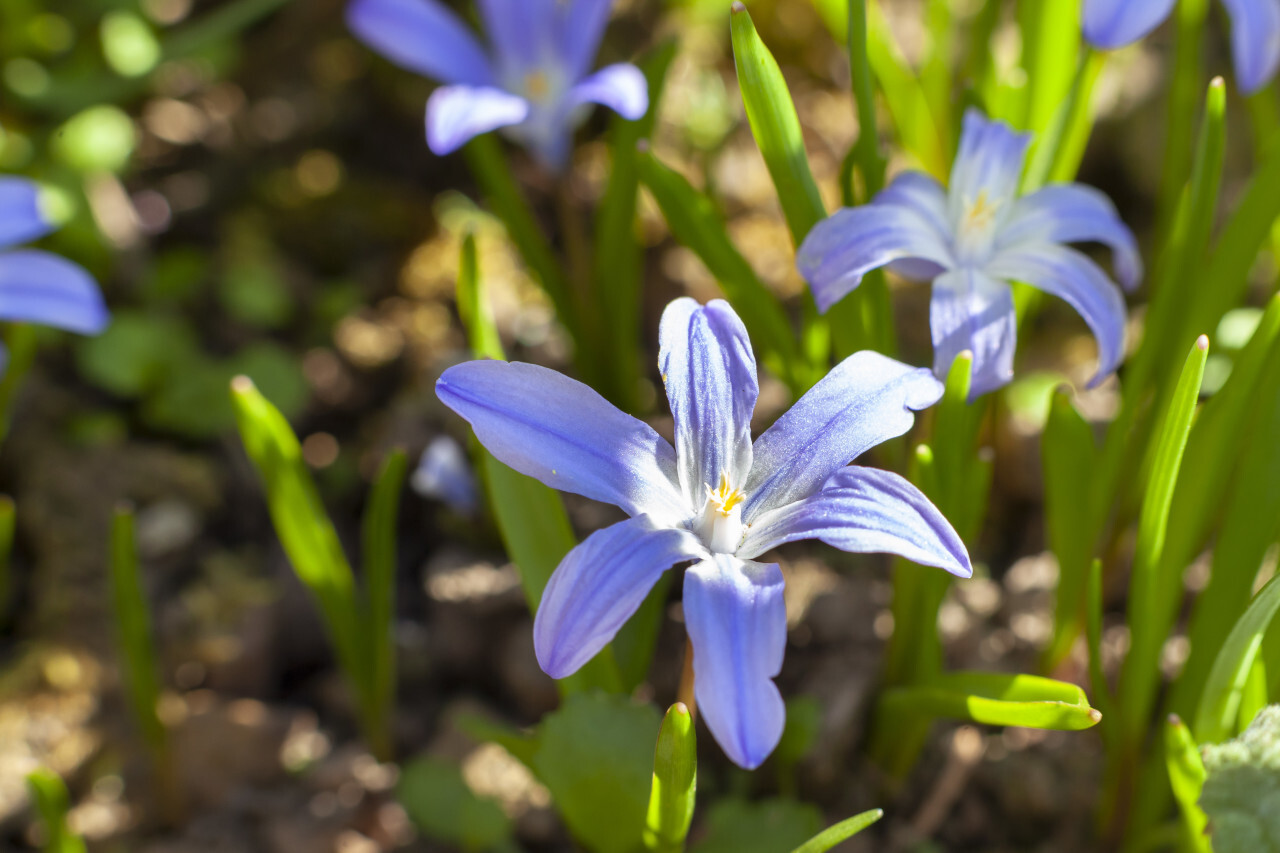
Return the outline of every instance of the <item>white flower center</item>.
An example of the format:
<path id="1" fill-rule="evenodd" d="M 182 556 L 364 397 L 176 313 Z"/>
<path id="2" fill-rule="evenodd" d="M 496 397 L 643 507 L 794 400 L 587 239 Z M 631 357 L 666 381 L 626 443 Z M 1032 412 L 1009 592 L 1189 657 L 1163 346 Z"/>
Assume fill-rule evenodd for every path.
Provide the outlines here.
<path id="1" fill-rule="evenodd" d="M 726 475 L 722 474 L 717 489 L 706 486 L 707 498 L 695 525 L 695 532 L 712 552 L 731 554 L 735 552 L 741 542 L 744 531 L 741 515 L 741 506 L 745 499 L 745 494 L 731 486 Z"/>
<path id="2" fill-rule="evenodd" d="M 995 227 L 1002 201 L 998 199 L 991 199 L 984 189 L 973 199 L 965 198 L 964 211 L 958 226 L 956 238 L 956 253 L 964 260 L 976 260 L 983 257 L 990 252 L 995 234 Z"/>

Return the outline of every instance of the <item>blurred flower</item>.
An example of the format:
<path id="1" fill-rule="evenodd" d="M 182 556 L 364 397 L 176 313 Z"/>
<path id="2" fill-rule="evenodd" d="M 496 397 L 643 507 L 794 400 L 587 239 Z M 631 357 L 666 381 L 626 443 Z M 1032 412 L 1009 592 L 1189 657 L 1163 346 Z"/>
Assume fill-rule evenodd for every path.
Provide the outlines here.
<path id="1" fill-rule="evenodd" d="M 1250 95 L 1266 85 L 1275 75 L 1280 65 L 1280 0 L 1223 0 L 1232 24 L 1233 51 L 1237 83 L 1243 92 Z M 1085 0 L 1083 11 L 1083 30 L 1086 41 L 1096 48 L 1110 50 L 1121 48 L 1146 36 L 1168 17 L 1175 6 L 1175 0 Z"/>
<path id="2" fill-rule="evenodd" d="M 478 508 L 478 490 L 465 454 L 459 443 L 449 436 L 440 436 L 431 441 L 422 453 L 418 466 L 411 476 L 411 487 L 421 496 L 441 500 L 456 512 L 465 515 L 474 514 Z"/>
<path id="3" fill-rule="evenodd" d="M 37 323 L 83 334 L 98 334 L 108 325 L 109 316 L 97 284 L 85 269 L 61 257 L 44 251 L 12 248 L 50 233 L 54 228 L 40 209 L 38 187 L 32 182 L 18 177 L 0 177 L 0 320 Z"/>
<path id="4" fill-rule="evenodd" d="M 695 693 L 711 731 L 732 760 L 745 768 L 758 767 L 776 746 L 784 726 L 784 703 L 772 680 L 780 671 L 787 638 L 782 575 L 778 565 L 752 560 L 784 543 L 814 537 L 849 552 L 889 552 L 966 577 L 972 573 L 966 549 L 948 522 L 920 491 L 896 474 L 847 464 L 866 450 L 911 428 L 915 411 L 936 403 L 943 389 L 926 369 L 911 368 L 872 351 L 857 353 L 841 363 L 752 444 L 749 425 L 758 395 L 756 363 L 744 325 L 725 301 L 699 304 L 687 297 L 670 303 L 661 320 L 659 362 L 675 423 L 675 449 L 646 424 L 618 410 L 586 386 L 538 365 L 477 360 L 448 369 L 436 385 L 439 398 L 470 422 L 481 442 L 502 462 L 553 487 L 619 506 L 632 518 L 592 534 L 565 557 L 546 587 L 535 621 L 535 649 L 541 667 L 555 679 L 571 675 L 601 650 L 634 612 L 664 571 L 678 563 L 694 561 L 684 578 L 684 617 L 694 650 Z"/>
<path id="5" fill-rule="evenodd" d="M 560 170 L 568 159 L 573 130 L 583 121 L 591 104 L 606 105 L 630 120 L 642 117 L 648 108 L 647 82 L 634 65 L 617 64 L 589 74 L 609 16 L 612 0 L 476 0 L 493 48 L 487 54 L 468 27 L 438 0 L 354 0 L 348 8 L 348 24 L 358 37 L 398 65 L 447 84 L 431 94 L 427 111 L 427 138 L 430 149 L 440 155 L 451 153 L 476 135 L 501 128 L 530 149 L 548 166 Z"/>
<path id="6" fill-rule="evenodd" d="M 930 176 L 916 172 L 902 173 L 868 205 L 842 209 L 814 228 L 798 252 L 797 265 L 810 285 L 819 308 L 825 311 L 858 286 L 865 273 L 885 265 L 907 278 L 932 281 L 931 321 L 935 374 L 944 378 L 955 356 L 967 349 L 973 353 L 972 398 L 1010 382 L 1016 345 L 1016 319 L 1010 281 L 1020 281 L 1064 299 L 1083 316 L 1099 342 L 1100 364 L 1095 383 L 1113 371 L 1122 357 L 1126 308 L 1118 288 L 1092 260 L 1063 243 L 1095 240 L 1113 248 L 1117 275 L 1126 288 L 1135 287 L 1143 272 L 1135 239 L 1102 192 L 1077 184 L 1051 185 L 1019 199 L 1016 194 L 1030 138 L 971 109 L 964 118 L 964 130 L 948 193 Z"/>

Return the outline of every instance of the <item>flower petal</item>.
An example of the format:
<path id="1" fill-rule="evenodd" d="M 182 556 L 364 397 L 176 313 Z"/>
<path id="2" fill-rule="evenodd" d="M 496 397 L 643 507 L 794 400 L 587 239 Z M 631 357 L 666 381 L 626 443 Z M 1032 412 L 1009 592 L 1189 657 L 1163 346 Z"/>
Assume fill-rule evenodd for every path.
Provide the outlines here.
<path id="1" fill-rule="evenodd" d="M 659 365 L 675 423 L 675 441 L 680 483 L 691 507 L 701 507 L 708 487 L 715 489 L 724 476 L 732 488 L 744 487 L 752 463 L 751 420 L 759 393 L 756 363 L 745 326 L 726 301 L 714 300 L 703 307 L 689 297 L 670 302 L 661 319 Z"/>
<path id="2" fill-rule="evenodd" d="M 1222 0 L 1232 21 L 1232 34 L 1233 54 L 1237 83 L 1243 93 L 1252 94 L 1264 87 L 1275 76 L 1280 63 L 1280 0 Z"/>
<path id="3" fill-rule="evenodd" d="M 632 616 L 662 574 L 677 563 L 702 558 L 706 553 L 694 535 L 684 530 L 658 526 L 649 516 L 641 515 L 595 532 L 566 555 L 547 584 L 535 617 L 534 634 L 535 652 L 541 668 L 553 678 L 564 678 L 576 671 L 607 645 L 625 622 Z"/>
<path id="4" fill-rule="evenodd" d="M 938 567 L 961 577 L 971 577 L 972 569 L 966 547 L 949 522 L 919 489 L 895 473 L 851 465 L 834 473 L 818 494 L 760 515 L 753 523 L 737 553 L 743 558 L 753 558 L 782 544 L 803 539 L 816 539 L 851 553 L 893 553 L 923 565 Z"/>
<path id="5" fill-rule="evenodd" d="M 872 447 L 908 431 L 914 422 L 914 412 L 931 406 L 942 397 L 943 387 L 926 368 L 914 368 L 872 351 L 863 351 L 848 357 L 823 378 L 756 440 L 743 515 L 744 523 L 751 524 L 760 513 L 800 500 L 818 491 L 822 484 L 835 472 Z"/>
<path id="6" fill-rule="evenodd" d="M 991 275 L 1023 282 L 1060 298 L 1067 302 L 1084 318 L 1097 340 L 1099 348 L 1099 370 L 1090 384 L 1095 385 L 1115 370 L 1123 357 L 1126 315 L 1126 305 L 1119 289 L 1093 261 L 1076 250 L 1052 244 L 1022 246 L 1002 252 L 987 267 Z"/>
<path id="7" fill-rule="evenodd" d="M 783 577 L 778 565 L 747 562 L 726 554 L 717 554 L 689 569 L 685 576 L 683 606 L 688 633 L 694 649 L 695 697 L 711 732 L 731 760 L 748 770 L 759 766 L 777 746 L 785 724 L 785 706 L 773 679 L 780 673 L 786 644 L 786 620 Z"/>
<path id="8" fill-rule="evenodd" d="M 1045 243 L 1099 242 L 1111 248 L 1115 254 L 1115 270 L 1125 290 L 1132 290 L 1140 282 L 1143 272 L 1143 264 L 1134 235 L 1120 218 L 1114 206 L 1104 193 L 1091 187 L 1078 184 L 1059 184 L 1045 187 L 1016 201 L 1010 214 L 997 236 L 997 251 L 1030 242 Z"/>
<path id="9" fill-rule="evenodd" d="M 949 192 L 949 210 L 952 221 L 957 229 L 961 228 L 976 204 L 993 211 L 998 222 L 1007 211 L 1007 205 L 1016 194 L 1032 135 L 1018 133 L 1002 121 L 988 119 L 979 110 L 971 108 L 965 113 L 961 142 L 951 174 Z"/>
<path id="10" fill-rule="evenodd" d="M 858 286 L 866 273 L 894 262 L 907 259 L 924 261 L 940 270 L 954 265 L 952 254 L 928 218 L 911 207 L 874 203 L 866 206 L 842 209 L 814 227 L 804 241 L 797 255 L 797 267 L 809 285 L 819 310 L 825 312 Z"/>
<path id="11" fill-rule="evenodd" d="M 895 176 L 888 186 L 875 197 L 873 204 L 895 205 L 912 209 L 926 219 L 933 227 L 937 239 L 944 244 L 950 240 L 950 229 L 947 207 L 948 201 L 946 191 L 936 179 L 926 173 L 915 171 L 906 171 Z"/>
<path id="12" fill-rule="evenodd" d="M 359 39 L 399 66 L 442 82 L 480 86 L 493 85 L 495 78 L 488 57 L 469 27 L 438 0 L 354 0 L 347 7 L 347 25 Z"/>
<path id="13" fill-rule="evenodd" d="M 442 156 L 452 153 L 476 136 L 499 128 L 520 124 L 528 117 L 530 106 L 524 99 L 497 88 L 464 86 L 442 87 L 434 91 L 428 101 L 426 125 L 428 146 L 435 153 Z"/>
<path id="14" fill-rule="evenodd" d="M 35 183 L 25 179 L 13 177 L 0 177 L 0 250 L 36 239 L 51 232 L 53 228 L 43 215 L 39 206 L 39 189 Z"/>
<path id="15" fill-rule="evenodd" d="M 436 384 L 437 395 L 448 406 L 470 422 L 481 443 L 501 462 L 550 486 L 618 506 L 631 515 L 649 514 L 662 523 L 681 523 L 692 514 L 677 486 L 675 452 L 651 427 L 617 409 L 589 387 L 549 369 L 534 365 L 493 361 L 472 361 L 447 369 Z"/>
<path id="16" fill-rule="evenodd" d="M 97 283 L 87 271 L 78 265 L 57 255 L 37 250 L 21 250 L 0 254 L 0 319 L 36 323 L 83 334 L 98 334 L 108 325 L 110 318 Z"/>
<path id="17" fill-rule="evenodd" d="M 611 14 L 613 0 L 563 0 L 560 21 L 560 40 L 564 65 L 573 80 L 584 76 L 593 64 Z"/>
<path id="18" fill-rule="evenodd" d="M 953 271 L 935 279 L 931 299 L 930 320 L 934 349 L 934 373 L 945 378 L 956 355 L 967 349 L 973 354 L 970 400 L 1004 386 L 1012 379 L 1017 326 L 1011 287 L 1007 282 L 998 281 L 981 271 L 967 268 Z"/>
<path id="19" fill-rule="evenodd" d="M 1083 33 L 1087 42 L 1094 47 L 1105 50 L 1119 49 L 1145 37 L 1169 16 L 1175 5 L 1176 0 L 1085 0 L 1083 11 Z"/>
<path id="20" fill-rule="evenodd" d="M 533 69 L 548 61 L 559 61 L 559 46 L 556 42 L 559 0 L 476 0 L 486 30 L 493 45 L 497 65 L 508 73 L 522 73 Z"/>
<path id="21" fill-rule="evenodd" d="M 604 68 L 575 85 L 568 94 L 568 108 L 571 112 L 576 107 L 591 103 L 605 105 L 628 120 L 637 120 L 644 116 L 648 108 L 648 91 L 646 78 L 636 66 L 628 64 L 615 64 Z"/>

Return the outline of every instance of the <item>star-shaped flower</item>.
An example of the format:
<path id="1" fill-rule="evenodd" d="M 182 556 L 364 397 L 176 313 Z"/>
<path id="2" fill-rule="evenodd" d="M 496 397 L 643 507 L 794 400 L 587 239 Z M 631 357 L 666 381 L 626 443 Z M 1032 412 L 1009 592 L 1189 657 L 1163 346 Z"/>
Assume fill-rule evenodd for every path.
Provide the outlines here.
<path id="1" fill-rule="evenodd" d="M 487 52 L 467 26 L 438 0 L 354 0 L 348 8 L 348 24 L 357 36 L 396 64 L 447 84 L 432 93 L 427 108 L 427 139 L 432 152 L 449 154 L 477 135 L 501 128 L 531 149 L 547 166 L 560 170 L 568 159 L 573 131 L 583 120 L 592 104 L 603 104 L 631 120 L 641 118 L 648 109 L 647 82 L 635 65 L 615 64 L 589 74 L 610 14 L 612 0 L 476 0 L 493 49 Z"/>
<path id="2" fill-rule="evenodd" d="M 787 638 L 782 575 L 779 565 L 754 560 L 784 543 L 813 537 L 848 552 L 890 552 L 967 577 L 972 572 L 966 549 L 952 527 L 920 491 L 895 473 L 848 465 L 864 451 L 911 428 L 916 411 L 936 403 L 944 389 L 927 369 L 911 368 L 872 351 L 857 353 L 840 364 L 752 443 L 750 425 L 758 394 L 756 363 L 744 325 L 728 304 L 717 300 L 703 306 L 685 297 L 667 306 L 660 327 L 660 367 L 675 423 L 675 448 L 644 423 L 620 411 L 586 386 L 542 366 L 478 360 L 449 368 L 436 384 L 440 400 L 469 421 L 481 443 L 503 463 L 550 486 L 618 506 L 632 517 L 591 535 L 564 558 L 545 590 L 535 621 L 535 650 L 542 669 L 557 679 L 574 673 L 609 642 L 668 568 L 692 561 L 684 579 L 684 617 L 694 652 L 695 696 L 711 731 L 731 759 L 743 767 L 756 768 L 776 746 L 784 727 L 784 703 L 772 679 L 780 673 Z"/>
<path id="3" fill-rule="evenodd" d="M 1065 243 L 1097 241 L 1113 248 L 1117 275 L 1126 288 L 1135 287 L 1143 270 L 1134 237 L 1103 193 L 1079 184 L 1052 185 L 1020 198 L 1017 193 L 1030 138 L 971 109 L 965 116 L 963 133 L 948 190 L 923 172 L 903 172 L 868 205 L 842 209 L 815 227 L 798 251 L 797 266 L 810 285 L 819 309 L 825 311 L 858 286 L 866 272 L 887 266 L 907 278 L 932 282 L 931 322 L 935 374 L 944 378 L 955 356 L 966 350 L 973 352 L 973 398 L 1007 384 L 1012 378 L 1017 326 L 1010 281 L 1020 281 L 1066 300 L 1086 320 L 1098 342 L 1101 360 L 1095 383 L 1113 371 L 1122 357 L 1126 308 L 1120 291 L 1094 262 Z"/>

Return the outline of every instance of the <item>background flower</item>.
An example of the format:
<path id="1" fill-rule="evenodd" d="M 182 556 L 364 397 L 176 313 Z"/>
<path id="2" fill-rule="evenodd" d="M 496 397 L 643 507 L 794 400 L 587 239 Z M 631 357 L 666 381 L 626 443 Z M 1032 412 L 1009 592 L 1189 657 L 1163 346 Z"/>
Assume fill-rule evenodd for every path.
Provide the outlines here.
<path id="1" fill-rule="evenodd" d="M 630 64 L 616 64 L 589 74 L 609 17 L 612 0 L 478 0 L 478 6 L 492 45 L 489 53 L 478 43 L 471 30 L 438 0 L 356 0 L 348 8 L 348 24 L 358 37 L 400 66 L 448 84 L 434 92 L 428 102 L 427 137 L 431 150 L 442 155 L 454 151 L 475 136 L 501 127 L 532 150 L 546 165 L 558 169 L 567 162 L 573 130 L 583 121 L 591 104 L 604 104 L 630 120 L 642 117 L 648 108 L 647 84 L 641 71 Z"/>
<path id="2" fill-rule="evenodd" d="M 1116 273 L 1125 288 L 1133 288 L 1143 275 L 1135 239 L 1102 192 L 1077 184 L 1052 185 L 1019 199 L 1016 192 L 1031 138 L 971 109 L 965 116 L 964 131 L 947 191 L 923 172 L 902 173 L 867 206 L 843 209 L 815 227 L 798 252 L 797 263 L 823 312 L 857 287 L 868 271 L 886 266 L 909 278 L 932 281 L 931 323 L 935 374 L 944 377 L 956 355 L 965 350 L 973 351 L 973 397 L 999 388 L 1012 379 L 1017 326 L 1010 281 L 1021 281 L 1066 300 L 1087 321 L 1099 343 L 1100 363 L 1095 382 L 1114 370 L 1123 355 L 1125 304 L 1117 288 L 1093 261 L 1063 243 L 1098 241 L 1114 249 Z"/>

